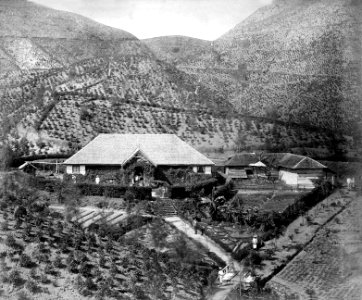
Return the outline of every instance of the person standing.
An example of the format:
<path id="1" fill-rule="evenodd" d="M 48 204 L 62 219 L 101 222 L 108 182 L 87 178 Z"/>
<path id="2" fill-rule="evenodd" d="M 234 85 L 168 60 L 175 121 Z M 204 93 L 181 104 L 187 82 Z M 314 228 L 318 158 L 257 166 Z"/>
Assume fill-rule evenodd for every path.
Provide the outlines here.
<path id="1" fill-rule="evenodd" d="M 195 234 L 197 234 L 197 230 L 198 224 L 196 216 L 195 218 L 194 216 L 193 223 Z"/>
<path id="2" fill-rule="evenodd" d="M 254 235 L 252 239 L 252 247 L 255 251 L 257 249 L 258 245 L 258 239 L 257 235 Z"/>

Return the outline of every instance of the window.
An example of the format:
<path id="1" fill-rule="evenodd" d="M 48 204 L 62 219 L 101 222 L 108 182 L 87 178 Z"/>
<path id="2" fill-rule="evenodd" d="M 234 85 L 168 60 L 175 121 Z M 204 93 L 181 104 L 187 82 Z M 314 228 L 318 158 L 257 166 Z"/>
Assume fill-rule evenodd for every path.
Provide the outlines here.
<path id="1" fill-rule="evenodd" d="M 197 169 L 197 173 L 204 173 L 205 171 L 203 166 L 198 166 Z"/>
<path id="2" fill-rule="evenodd" d="M 80 166 L 78 165 L 73 165 L 72 168 L 72 173 L 75 174 L 79 174 L 80 172 Z"/>

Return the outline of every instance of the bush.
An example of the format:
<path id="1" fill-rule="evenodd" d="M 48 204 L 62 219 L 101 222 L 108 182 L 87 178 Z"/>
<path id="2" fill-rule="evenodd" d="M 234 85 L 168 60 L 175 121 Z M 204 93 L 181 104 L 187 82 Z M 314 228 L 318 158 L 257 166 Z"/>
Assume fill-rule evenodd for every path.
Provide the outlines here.
<path id="1" fill-rule="evenodd" d="M 25 285 L 25 288 L 31 292 L 32 293 L 36 293 L 39 289 L 39 287 L 35 281 L 31 279 L 28 279 Z"/>
<path id="2" fill-rule="evenodd" d="M 5 243 L 8 247 L 12 248 L 16 248 L 17 247 L 17 243 L 15 239 L 12 235 L 8 235 L 6 238 Z"/>
<path id="3" fill-rule="evenodd" d="M 62 268 L 63 266 L 62 259 L 60 255 L 58 254 L 55 258 L 54 262 L 53 263 L 54 267 L 57 268 Z"/>
<path id="4" fill-rule="evenodd" d="M 240 261 L 249 255 L 249 254 L 251 250 L 251 245 L 247 245 L 247 246 L 240 249 L 236 252 L 233 252 L 232 255 L 234 259 Z"/>
<path id="5" fill-rule="evenodd" d="M 134 193 L 132 191 L 128 190 L 127 190 L 124 196 L 125 200 L 129 202 L 133 202 L 135 199 L 136 198 Z"/>
<path id="6" fill-rule="evenodd" d="M 48 284 L 50 281 L 45 273 L 41 273 L 40 278 L 40 282 L 44 284 Z"/>
<path id="7" fill-rule="evenodd" d="M 113 185 L 107 185 L 87 183 L 77 183 L 76 186 L 80 189 L 81 194 L 91 196 L 102 196 L 106 194 L 110 197 L 115 198 L 119 198 L 126 197 L 128 191 L 128 197 L 134 197 L 129 193 L 133 193 L 135 199 L 142 200 L 151 200 L 151 195 L 152 189 L 149 187 L 133 187 Z"/>
<path id="8" fill-rule="evenodd" d="M 33 266 L 33 263 L 31 259 L 28 255 L 24 254 L 23 253 L 20 257 L 20 261 L 19 262 L 21 267 L 29 268 Z"/>
<path id="9" fill-rule="evenodd" d="M 16 286 L 21 284 L 22 280 L 20 273 L 17 269 L 15 269 L 11 271 L 9 275 L 9 282 L 14 285 Z"/>
<path id="10" fill-rule="evenodd" d="M 7 220 L 4 220 L 1 224 L 1 230 L 4 231 L 8 231 L 9 229 L 9 224 Z"/>
<path id="11" fill-rule="evenodd" d="M 175 199 L 184 199 L 190 197 L 190 193 L 186 191 L 186 187 L 184 186 L 174 186 L 170 187 L 170 198 Z"/>
<path id="12" fill-rule="evenodd" d="M 251 251 L 245 261 L 245 266 L 247 267 L 251 267 L 260 266 L 262 262 L 263 259 L 261 255 L 256 251 Z"/>
<path id="13" fill-rule="evenodd" d="M 17 300 L 30 300 L 33 299 L 29 297 L 25 291 L 20 291 L 17 295 Z"/>

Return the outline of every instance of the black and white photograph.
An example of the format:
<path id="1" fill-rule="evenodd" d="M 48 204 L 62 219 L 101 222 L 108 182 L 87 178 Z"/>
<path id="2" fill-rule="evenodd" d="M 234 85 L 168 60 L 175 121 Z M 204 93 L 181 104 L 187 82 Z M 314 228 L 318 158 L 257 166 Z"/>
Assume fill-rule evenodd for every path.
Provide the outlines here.
<path id="1" fill-rule="evenodd" d="M 0 300 L 362 300 L 362 0 L 0 0 Z"/>

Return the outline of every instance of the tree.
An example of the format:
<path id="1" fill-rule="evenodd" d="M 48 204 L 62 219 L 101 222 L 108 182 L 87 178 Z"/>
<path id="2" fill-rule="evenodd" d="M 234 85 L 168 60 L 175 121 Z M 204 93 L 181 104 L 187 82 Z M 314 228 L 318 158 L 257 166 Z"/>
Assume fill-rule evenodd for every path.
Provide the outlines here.
<path id="1" fill-rule="evenodd" d="M 13 269 L 9 274 L 9 278 L 8 278 L 10 283 L 16 286 L 21 284 L 22 280 L 20 273 L 17 269 Z"/>
<path id="2" fill-rule="evenodd" d="M 245 149 L 246 145 L 246 142 L 247 136 L 244 131 L 240 128 L 239 128 L 237 136 L 235 140 L 235 148 L 236 152 L 240 152 Z"/>
<path id="3" fill-rule="evenodd" d="M 59 191 L 58 192 L 58 201 L 65 204 L 65 210 L 66 220 L 69 221 L 75 216 L 78 214 L 79 210 L 78 208 L 80 200 L 81 195 L 80 191 L 74 184 L 70 182 L 64 181 L 60 187 Z"/>
<path id="4" fill-rule="evenodd" d="M 31 268 L 34 264 L 31 259 L 27 254 L 23 253 L 20 257 L 19 263 L 21 267 L 27 268 Z"/>
<path id="5" fill-rule="evenodd" d="M 39 286 L 38 285 L 35 281 L 30 278 L 26 281 L 25 288 L 31 292 L 31 293 L 35 293 L 39 290 Z"/>

